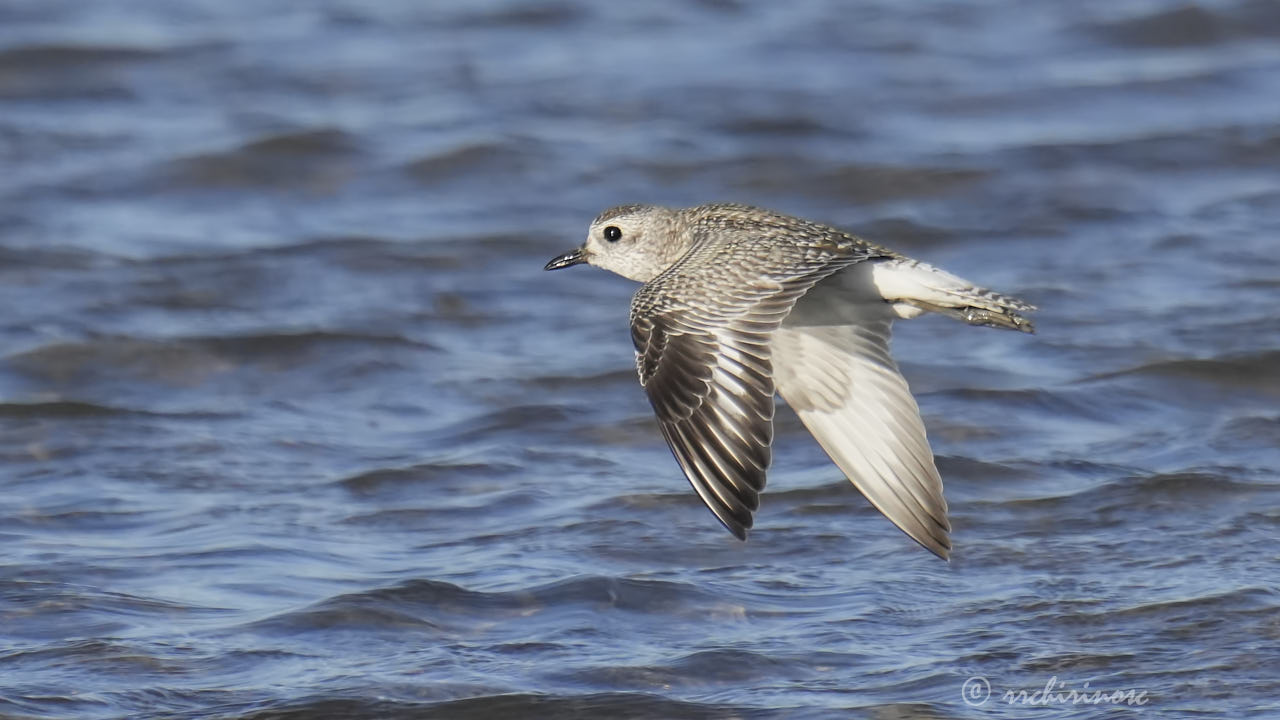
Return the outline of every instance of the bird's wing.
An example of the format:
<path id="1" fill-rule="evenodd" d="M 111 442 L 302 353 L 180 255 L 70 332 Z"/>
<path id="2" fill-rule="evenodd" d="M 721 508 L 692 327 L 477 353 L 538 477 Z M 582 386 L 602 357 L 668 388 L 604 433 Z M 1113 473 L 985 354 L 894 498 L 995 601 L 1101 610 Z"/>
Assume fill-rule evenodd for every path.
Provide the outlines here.
<path id="1" fill-rule="evenodd" d="M 803 305 L 789 322 L 774 333 L 772 347 L 778 391 L 840 469 L 881 513 L 920 544 L 946 560 L 951 548 L 947 510 L 940 480 L 917 405 L 888 350 L 891 320 L 883 308 L 870 308 L 852 323 L 805 324 Z"/>
<path id="2" fill-rule="evenodd" d="M 790 312 L 796 300 L 822 278 L 865 257 L 861 249 L 819 248 L 784 248 L 777 253 L 746 251 L 739 245 L 736 250 L 695 249 L 636 293 L 631 307 L 631 325 L 639 378 L 655 411 L 667 443 L 695 491 L 715 515 L 734 535 L 743 540 L 752 524 L 771 459 L 775 389 L 770 348 L 771 335 Z"/>
<path id="3" fill-rule="evenodd" d="M 770 461 L 775 391 L 769 351 L 767 324 L 778 324 L 770 315 L 785 313 L 781 303 L 769 303 L 743 322 L 676 312 L 647 314 L 632 319 L 632 335 L 638 352 L 637 363 L 641 381 L 659 420 L 662 433 L 693 488 L 721 522 L 740 539 L 752 525 Z"/>

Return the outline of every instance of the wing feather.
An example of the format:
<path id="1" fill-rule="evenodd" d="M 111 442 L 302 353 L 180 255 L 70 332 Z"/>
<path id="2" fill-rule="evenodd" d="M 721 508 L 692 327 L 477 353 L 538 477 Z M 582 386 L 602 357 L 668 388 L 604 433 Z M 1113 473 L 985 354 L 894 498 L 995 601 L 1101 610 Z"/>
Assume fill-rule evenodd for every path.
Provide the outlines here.
<path id="1" fill-rule="evenodd" d="M 802 311 L 774 334 L 774 357 L 779 391 L 834 462 L 878 510 L 920 544 L 945 559 L 950 552 L 949 525 L 942 485 L 914 398 L 887 350 L 891 323 L 882 307 L 854 324 L 804 324 Z"/>
<path id="2" fill-rule="evenodd" d="M 706 274 L 678 275 L 679 265 L 641 288 L 632 302 L 632 335 L 637 353 L 637 370 L 668 444 L 691 485 L 715 516 L 736 536 L 743 539 L 751 526 L 771 461 L 775 388 L 771 337 L 801 295 L 822 278 L 860 258 L 850 257 L 845 260 L 828 258 L 787 271 L 791 274 L 774 277 L 757 268 L 750 282 L 731 283 L 732 292 L 711 302 L 697 302 L 715 290 L 701 285 Z"/>

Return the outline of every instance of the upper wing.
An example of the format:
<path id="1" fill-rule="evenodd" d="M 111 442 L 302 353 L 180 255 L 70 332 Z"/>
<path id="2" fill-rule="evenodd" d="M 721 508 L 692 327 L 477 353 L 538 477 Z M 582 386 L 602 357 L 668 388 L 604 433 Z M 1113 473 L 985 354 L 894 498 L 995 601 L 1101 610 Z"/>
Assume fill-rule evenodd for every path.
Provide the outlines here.
<path id="1" fill-rule="evenodd" d="M 752 524 L 752 512 L 757 509 L 771 455 L 774 384 L 771 371 L 767 335 L 748 325 L 728 322 L 713 322 L 672 312 L 638 317 L 632 324 L 633 339 L 638 350 L 637 362 L 641 381 L 656 412 L 664 437 L 696 492 L 718 518 L 735 535 L 742 539 Z"/>
<path id="2" fill-rule="evenodd" d="M 854 324 L 804 324 L 802 317 L 796 317 L 774 333 L 773 349 L 778 390 L 830 457 L 877 509 L 915 540 L 945 560 L 951 548 L 946 504 L 938 474 L 916 403 L 888 351 L 891 322 L 882 308 Z"/>
<path id="3" fill-rule="evenodd" d="M 631 321 L 639 378 L 658 417 L 663 435 L 693 488 L 718 519 L 741 540 L 752 525 L 770 461 L 775 388 L 772 370 L 771 337 L 800 297 L 819 280 L 865 257 L 859 249 L 815 248 L 784 248 L 779 252 L 705 252 L 696 247 L 686 257 L 638 291 L 632 302 Z"/>

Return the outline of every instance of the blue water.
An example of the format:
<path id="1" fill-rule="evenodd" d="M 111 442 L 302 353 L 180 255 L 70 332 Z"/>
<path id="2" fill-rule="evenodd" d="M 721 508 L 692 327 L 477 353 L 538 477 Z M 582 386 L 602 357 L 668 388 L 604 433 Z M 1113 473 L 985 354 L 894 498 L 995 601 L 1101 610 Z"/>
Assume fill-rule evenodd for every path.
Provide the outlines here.
<path id="1" fill-rule="evenodd" d="M 0 716 L 19 718 L 659 717 L 706 718 L 1129 717 L 1133 706 L 1018 702 L 1017 690 L 1136 691 L 1154 717 L 1280 717 L 1280 314 L 1280 6 L 1267 0 L 893 3 L 590 2 L 87 2 L 51 0 L 0 5 Z M 991 331 L 933 317 L 898 324 L 894 348 L 923 411 L 951 506 L 955 551 L 949 565 L 923 551 L 867 505 L 785 408 L 780 410 L 773 472 L 749 543 L 739 543 L 699 504 L 664 445 L 635 376 L 626 315 L 632 284 L 589 267 L 544 274 L 544 261 L 580 243 L 597 211 L 622 202 L 696 203 L 749 202 L 834 224 L 1040 306 L 1036 336 Z"/>

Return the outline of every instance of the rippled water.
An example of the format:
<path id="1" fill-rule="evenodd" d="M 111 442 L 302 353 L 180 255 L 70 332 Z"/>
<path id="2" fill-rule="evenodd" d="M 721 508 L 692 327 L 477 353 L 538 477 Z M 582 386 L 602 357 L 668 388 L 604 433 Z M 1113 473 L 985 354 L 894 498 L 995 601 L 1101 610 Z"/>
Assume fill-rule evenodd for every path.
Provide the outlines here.
<path id="1" fill-rule="evenodd" d="M 1155 716 L 1280 716 L 1280 313 L 1280 6 L 1268 0 L 894 3 L 585 3 L 258 2 L 43 2 L 0 4 L 0 459 L 0 715 L 23 718 L 628 717 L 1022 717 L 1034 711 L 1001 698 L 1007 689 L 1141 690 Z M 831 222 L 1042 306 L 1035 337 L 979 329 L 935 317 L 899 324 L 894 348 L 921 403 L 953 511 L 955 559 L 939 562 L 870 509 L 786 410 L 780 414 L 775 468 L 750 543 L 738 543 L 700 506 L 662 442 L 634 374 L 626 320 L 630 283 L 589 268 L 545 275 L 542 262 L 579 242 L 596 211 L 622 201 L 697 202 L 746 201 Z M 1042 713 L 1084 718 L 1131 711 L 1069 704 Z M 967 705 L 960 688 L 973 675 L 990 683 L 990 700 Z"/>

